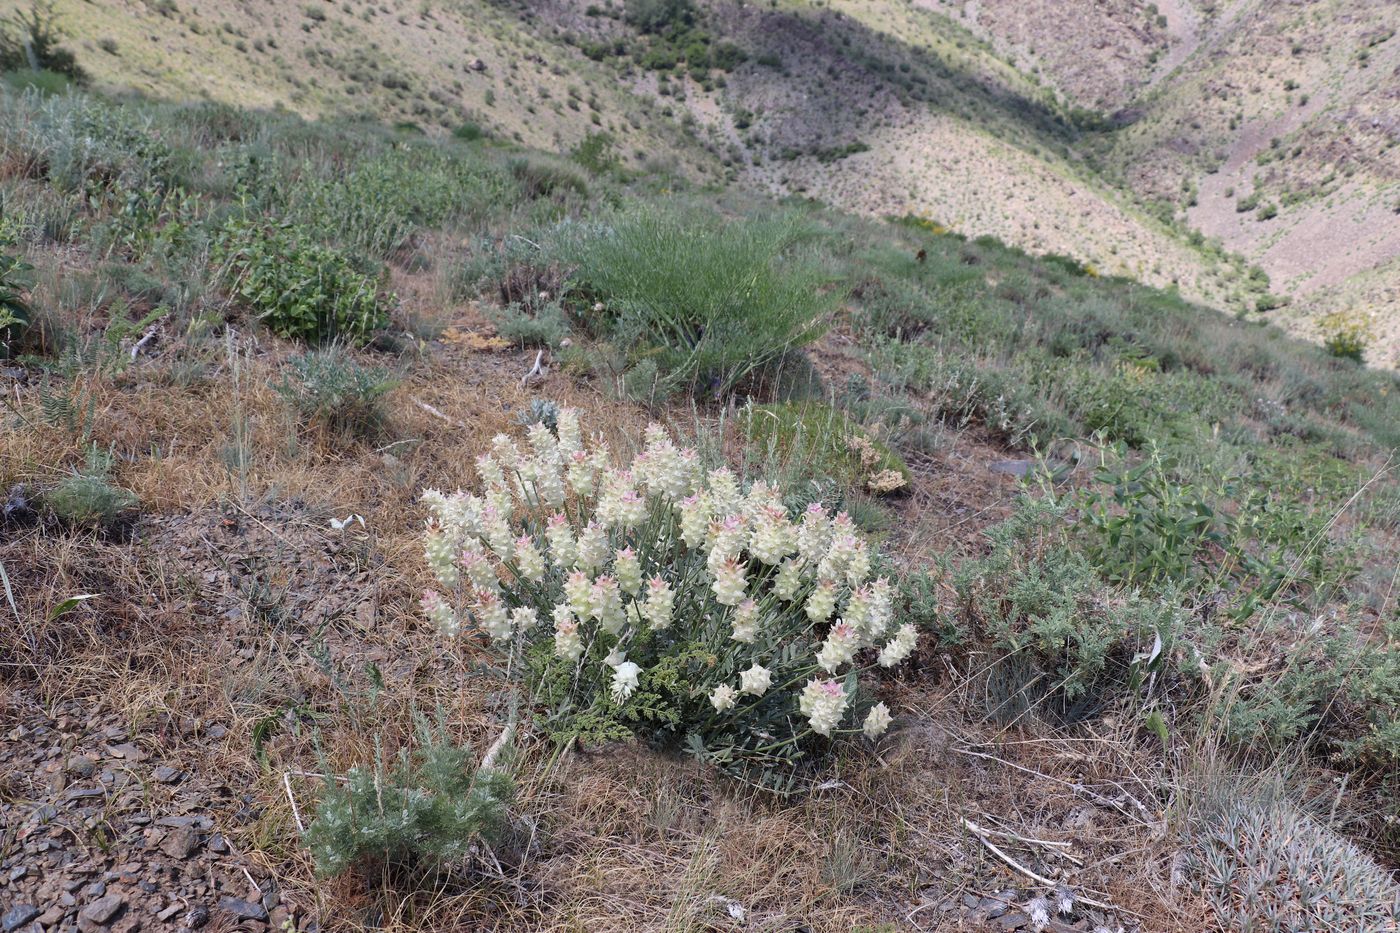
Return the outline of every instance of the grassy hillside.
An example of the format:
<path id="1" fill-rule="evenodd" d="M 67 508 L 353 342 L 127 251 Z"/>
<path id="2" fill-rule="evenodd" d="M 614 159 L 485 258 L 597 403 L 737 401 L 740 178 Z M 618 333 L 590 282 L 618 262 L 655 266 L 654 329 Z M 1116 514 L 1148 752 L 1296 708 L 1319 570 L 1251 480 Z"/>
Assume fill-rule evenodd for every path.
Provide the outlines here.
<path id="1" fill-rule="evenodd" d="M 521 5 L 472 2 L 417 4 L 188 5 L 137 4 L 117 18 L 101 5 L 65 0 L 56 7 L 97 81 L 181 100 L 192 95 L 242 105 L 286 105 L 302 115 L 368 114 L 448 132 L 470 121 L 523 144 L 564 151 L 606 131 L 627 165 L 667 159 L 693 180 L 734 179 L 777 195 L 798 193 L 870 215 L 916 212 L 972 236 L 993 235 L 1033 251 L 1070 254 L 1108 273 L 1130 275 L 1228 308 L 1253 307 L 1263 288 L 1240 259 L 1192 244 L 1097 178 L 1076 153 L 1077 121 L 1091 112 L 1003 60 L 990 45 L 939 11 L 879 3 L 837 3 L 820 9 L 796 2 L 756 7 L 718 3 L 695 6 L 685 27 L 666 36 L 628 18 L 621 6 L 573 2 Z"/>
<path id="2" fill-rule="evenodd" d="M 210 104 L 29 91 L 0 95 L 0 308 L 8 313 L 0 474 L 4 663 L 0 856 L 8 902 L 53 925 L 215 924 L 304 929 L 933 929 L 1033 923 L 1042 910 L 1072 924 L 1147 930 L 1381 928 L 1395 925 L 1400 682 L 1397 675 L 1400 380 L 1067 256 L 1035 256 L 990 237 L 969 238 L 914 214 L 885 219 L 704 184 L 597 143 L 565 156 L 518 145 L 507 128 L 473 139 Z M 741 641 L 723 633 L 652 665 L 646 635 L 625 635 L 642 686 L 632 695 L 605 638 L 558 675 L 559 619 L 522 631 L 520 654 L 487 639 L 484 612 L 449 637 L 435 629 L 428 487 L 476 489 L 508 437 L 562 445 L 570 407 L 624 456 L 660 421 L 782 515 L 837 508 L 883 549 L 871 572 L 891 580 L 895 620 L 920 636 L 911 659 L 887 669 L 861 648 L 862 689 L 895 715 L 888 736 L 784 734 L 806 714 L 781 684 L 749 743 L 715 734 L 723 704 L 689 692 Z M 677 600 L 676 630 L 713 621 Z M 790 751 L 755 775 L 734 758 Z M 496 582 L 517 600 L 525 558 Z M 687 563 L 708 594 L 707 560 Z M 817 638 L 845 638 L 823 618 Z"/>

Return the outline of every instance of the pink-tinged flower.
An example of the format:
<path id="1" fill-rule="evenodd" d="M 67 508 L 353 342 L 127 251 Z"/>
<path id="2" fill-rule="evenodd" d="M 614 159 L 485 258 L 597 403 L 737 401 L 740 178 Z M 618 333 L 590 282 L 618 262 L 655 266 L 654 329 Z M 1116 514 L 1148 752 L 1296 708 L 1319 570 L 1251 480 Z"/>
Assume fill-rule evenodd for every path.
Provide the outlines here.
<path id="1" fill-rule="evenodd" d="M 716 570 L 712 587 L 717 602 L 723 605 L 736 606 L 744 600 L 746 582 L 744 569 L 737 559 L 728 558 Z"/>
<path id="2" fill-rule="evenodd" d="M 751 644 L 756 640 L 759 615 L 756 602 L 750 598 L 740 603 L 735 609 L 732 621 L 732 631 L 731 638 L 742 643 Z"/>
<path id="3" fill-rule="evenodd" d="M 812 730 L 828 738 L 839 723 L 847 704 L 847 698 L 841 683 L 833 679 L 821 680 L 813 679 L 804 687 L 799 704 L 800 712 L 808 718 Z"/>
<path id="4" fill-rule="evenodd" d="M 482 590 L 476 590 L 473 612 L 478 623 L 493 641 L 503 641 L 510 638 L 512 631 L 511 622 L 504 602 L 493 592 Z"/>
<path id="5" fill-rule="evenodd" d="M 460 623 L 454 611 L 441 594 L 434 591 L 425 591 L 421 599 L 421 605 L 425 615 L 428 619 L 443 636 L 451 638 L 457 636 L 460 630 Z"/>
<path id="6" fill-rule="evenodd" d="M 879 654 L 877 660 L 882 667 L 892 667 L 904 660 L 911 654 L 917 643 L 917 632 L 912 625 L 906 623 L 898 629 L 893 639 L 886 644 Z"/>
<path id="7" fill-rule="evenodd" d="M 553 615 L 555 650 L 556 656 L 575 662 L 583 653 L 583 644 L 578 632 L 578 623 L 567 603 L 554 606 Z"/>
<path id="8" fill-rule="evenodd" d="M 818 654 L 818 664 L 829 673 L 835 673 L 839 667 L 851 661 L 859 647 L 859 633 L 853 626 L 841 619 L 831 628 Z"/>
<path id="9" fill-rule="evenodd" d="M 788 558 L 781 563 L 773 585 L 773 593 L 786 602 L 795 598 L 801 585 L 802 567 L 800 562 L 792 558 Z"/>
<path id="10" fill-rule="evenodd" d="M 641 611 L 641 615 L 653 629 L 660 630 L 668 629 L 671 624 L 674 606 L 674 592 L 667 582 L 658 575 L 648 580 L 647 593 Z"/>
<path id="11" fill-rule="evenodd" d="M 602 575 L 593 582 L 589 595 L 589 612 L 592 618 L 596 619 L 602 629 L 610 634 L 618 634 L 626 621 L 620 589 L 617 580 L 609 575 Z"/>
<path id="12" fill-rule="evenodd" d="M 578 546 L 566 516 L 562 513 L 554 513 L 547 519 L 545 534 L 549 547 L 551 559 L 555 566 L 564 569 L 573 568 L 578 562 Z"/>
<path id="13" fill-rule="evenodd" d="M 588 618 L 591 614 L 591 583 L 587 575 L 583 571 L 577 570 L 569 574 L 564 583 L 563 588 L 566 601 L 572 612 L 580 618 Z"/>
<path id="14" fill-rule="evenodd" d="M 515 560 L 516 566 L 522 578 L 532 582 L 538 582 L 544 578 L 545 566 L 543 557 L 535 546 L 533 538 L 528 535 L 523 535 L 515 541 Z"/>
<path id="15" fill-rule="evenodd" d="M 642 584 L 642 576 L 640 564 L 635 551 L 630 547 L 625 547 L 615 553 L 613 561 L 613 570 L 623 591 L 630 596 L 635 597 L 640 592 Z"/>
<path id="16" fill-rule="evenodd" d="M 837 597 L 837 590 L 836 585 L 832 580 L 823 579 L 818 582 L 810 595 L 806 604 L 806 611 L 809 619 L 816 624 L 826 621 L 831 615 L 835 608 Z"/>

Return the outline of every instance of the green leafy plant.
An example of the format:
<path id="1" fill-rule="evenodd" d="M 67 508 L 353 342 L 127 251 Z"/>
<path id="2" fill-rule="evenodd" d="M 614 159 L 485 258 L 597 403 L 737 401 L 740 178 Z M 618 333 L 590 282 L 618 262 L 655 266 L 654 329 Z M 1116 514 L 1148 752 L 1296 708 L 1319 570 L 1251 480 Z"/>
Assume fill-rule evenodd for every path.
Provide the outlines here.
<path id="1" fill-rule="evenodd" d="M 25 297 L 23 275 L 32 268 L 18 257 L 0 253 L 0 352 L 5 356 L 9 355 L 13 341 L 30 322 L 32 311 Z"/>
<path id="2" fill-rule="evenodd" d="M 378 282 L 359 271 L 343 253 L 315 242 L 302 229 L 290 224 L 267 225 L 245 220 L 231 220 L 224 226 L 215 255 L 225 266 L 232 289 L 276 335 L 318 343 L 339 339 L 362 343 L 387 324 L 394 295 L 381 293 Z"/>
<path id="3" fill-rule="evenodd" d="M 833 302 L 821 287 L 825 278 L 801 251 L 808 229 L 794 217 L 735 223 L 705 213 L 654 209 L 619 215 L 608 222 L 563 227 L 559 247 L 564 260 L 576 266 L 575 282 L 581 294 L 604 305 L 587 319 L 600 334 L 627 348 L 633 366 L 647 360 L 655 368 L 657 383 L 666 392 L 688 387 L 723 395 L 752 375 L 820 336 L 828 326 Z"/>
<path id="4" fill-rule="evenodd" d="M 913 626 L 895 624 L 891 584 L 872 577 L 873 552 L 844 512 L 833 517 L 817 503 L 793 520 L 778 488 L 759 481 L 744 489 L 725 467 L 702 476 L 696 452 L 677 450 L 664 428 L 650 427 L 645 448 L 625 470 L 614 466 L 605 447 L 584 448 L 576 411 L 559 409 L 554 433 L 540 421 L 530 425 L 528 453 L 502 434 L 478 463 L 484 496 L 425 491 L 422 498 L 430 513 L 425 552 L 443 590 L 424 594 L 424 612 L 448 638 L 483 633 L 498 650 L 526 665 L 530 693 L 546 710 L 543 727 L 559 741 L 615 739 L 635 735 L 661 747 L 678 747 L 757 784 L 779 790 L 791 788 L 799 763 L 843 734 L 880 735 L 889 724 L 889 710 L 862 695 L 859 675 L 876 667 L 893 667 L 912 653 L 917 636 Z"/>
<path id="5" fill-rule="evenodd" d="M 382 428 L 385 420 L 383 398 L 397 383 L 389 371 L 381 367 L 366 367 L 357 363 L 341 345 L 333 344 L 324 348 L 297 355 L 290 360 L 276 389 L 303 422 L 340 433 L 369 437 Z"/>
<path id="6" fill-rule="evenodd" d="M 1129 586 L 1176 586 L 1195 591 L 1218 588 L 1228 581 L 1235 582 L 1235 616 L 1245 618 L 1274 597 L 1301 597 L 1320 591 L 1327 593 L 1355 572 L 1347 550 L 1334 544 L 1326 533 L 1327 517 L 1271 495 L 1269 490 L 1226 481 L 1211 487 L 1182 475 L 1175 459 L 1153 448 L 1141 462 L 1131 465 L 1121 444 L 1095 473 L 1096 485 L 1083 490 L 1076 499 L 1081 546 L 1108 580 Z"/>
<path id="7" fill-rule="evenodd" d="M 467 857 L 478 843 L 495 841 L 508 826 L 507 816 L 514 785 L 506 772 L 496 768 L 474 768 L 471 750 L 451 740 L 441 719 L 435 726 L 421 716 L 416 717 L 416 747 L 402 749 L 389 761 L 377 738 L 373 764 L 351 768 L 342 780 L 330 779 L 319 798 L 315 817 L 304 836 L 319 873 L 328 877 L 355 868 L 378 864 L 413 872 L 431 871 L 446 862 Z"/>

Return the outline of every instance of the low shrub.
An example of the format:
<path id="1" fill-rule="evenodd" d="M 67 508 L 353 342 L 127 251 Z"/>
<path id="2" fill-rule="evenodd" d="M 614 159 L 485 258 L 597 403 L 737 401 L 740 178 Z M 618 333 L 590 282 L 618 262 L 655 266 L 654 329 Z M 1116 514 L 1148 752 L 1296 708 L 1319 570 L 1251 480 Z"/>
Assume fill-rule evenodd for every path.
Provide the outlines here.
<path id="1" fill-rule="evenodd" d="M 1194 481 L 1178 469 L 1176 459 L 1153 450 L 1140 463 L 1130 464 L 1121 445 L 1094 474 L 1096 483 L 1075 496 L 1077 542 L 1105 578 L 1117 584 L 1155 588 L 1171 586 L 1194 592 L 1214 592 L 1230 584 L 1233 614 L 1242 620 L 1275 598 L 1301 602 L 1315 595 L 1327 597 L 1356 572 L 1350 550 L 1333 542 L 1327 533 L 1331 513 L 1309 510 L 1294 499 L 1272 495 L 1268 489 L 1225 481 L 1210 485 L 1204 475 Z"/>
<path id="2" fill-rule="evenodd" d="M 911 477 L 910 470 L 899 455 L 843 413 L 823 404 L 812 402 L 799 402 L 747 407 L 742 414 L 744 432 L 751 445 L 789 466 L 789 472 L 806 479 L 834 479 L 848 488 L 884 495 L 907 490 Z"/>
<path id="3" fill-rule="evenodd" d="M 536 346 L 556 348 L 570 335 L 571 326 L 568 314 L 559 296 L 542 292 L 521 302 L 513 302 L 502 307 L 490 309 L 489 313 L 500 336 L 506 340 L 526 346 Z"/>
<path id="4" fill-rule="evenodd" d="M 1182 827 L 1184 867 L 1189 878 L 1213 910 L 1222 928 L 1278 933 L 1300 930 L 1388 930 L 1400 925 L 1400 893 L 1389 872 L 1357 846 L 1345 840 L 1272 788 L 1251 789 L 1249 781 L 1216 779 L 1213 786 L 1190 805 L 1188 822 Z"/>
<path id="5" fill-rule="evenodd" d="M 382 397 L 398 384 L 386 368 L 360 366 L 341 346 L 333 344 L 322 349 L 298 355 L 289 360 L 277 390 L 303 423 L 351 436 L 372 436 L 382 428 L 385 418 Z"/>
<path id="6" fill-rule="evenodd" d="M 988 530 L 988 555 L 955 568 L 951 579 L 970 630 L 993 642 L 1001 657 L 991 670 L 991 694 L 998 715 L 1013 717 L 1034 706 L 1072 718 L 1082 718 L 1140 679 L 1145 666 L 1154 663 L 1173 642 L 1182 623 L 1173 598 L 1149 598 L 1105 584 L 1091 560 L 1067 545 L 1064 529 L 1066 510 L 1047 499 L 1024 498 L 1011 518 Z"/>
<path id="7" fill-rule="evenodd" d="M 648 428 L 646 446 L 626 469 L 615 467 L 605 446 L 583 447 L 577 413 L 561 408 L 554 433 L 542 422 L 530 426 L 528 452 L 502 434 L 477 462 L 485 495 L 423 493 L 430 514 L 426 557 L 444 592 L 426 592 L 423 606 L 430 620 L 449 638 L 480 630 L 500 652 L 524 661 L 530 694 L 544 707 L 543 726 L 556 741 L 601 741 L 636 736 L 658 746 L 678 748 L 771 790 L 795 787 L 799 764 L 843 734 L 881 735 L 889 723 L 888 710 L 864 696 L 859 675 L 878 667 L 892 668 L 913 652 L 915 628 L 895 623 L 890 583 L 870 576 L 875 554 L 844 513 L 833 516 L 814 503 L 794 522 L 778 488 L 756 481 L 745 490 L 727 467 L 703 473 L 695 450 L 679 450 L 660 426 Z"/>
<path id="8" fill-rule="evenodd" d="M 790 351 L 817 339 L 828 325 L 834 300 L 821 289 L 824 277 L 800 250 L 808 230 L 793 217 L 732 223 L 718 216 L 672 208 L 620 214 L 605 222 L 567 225 L 560 230 L 557 246 L 563 261 L 576 266 L 575 283 L 580 294 L 603 304 L 604 310 L 589 320 L 595 331 L 627 349 L 632 365 L 650 360 L 663 392 L 688 387 L 722 396 Z"/>
<path id="9" fill-rule="evenodd" d="M 360 272 L 342 252 L 314 242 L 302 228 L 286 223 L 271 225 L 236 219 L 226 223 L 216 244 L 215 256 L 225 267 L 230 288 L 268 328 L 281 337 L 301 339 L 313 344 L 342 339 L 362 344 L 386 324 L 394 295 L 381 293 L 378 281 Z"/>
<path id="10" fill-rule="evenodd" d="M 388 762 L 377 738 L 373 764 L 351 768 L 342 781 L 332 777 L 320 795 L 314 820 L 307 828 L 305 838 L 319 873 L 325 877 L 376 864 L 406 871 L 428 871 L 470 855 L 481 840 L 495 841 L 507 827 L 507 809 L 514 790 L 509 776 L 497 768 L 475 768 L 470 750 L 452 741 L 441 720 L 433 727 L 421 715 L 416 721 L 416 748 L 403 748 Z M 335 774 L 327 764 L 324 773 Z"/>
<path id="11" fill-rule="evenodd" d="M 1333 356 L 1352 360 L 1359 363 L 1363 362 L 1365 351 L 1373 339 L 1373 327 L 1369 316 L 1357 310 L 1339 310 L 1322 316 L 1318 323 L 1324 346 Z"/>
<path id="12" fill-rule="evenodd" d="M 131 492 L 114 485 L 110 478 L 112 456 L 94 445 L 89 449 L 83 467 L 66 476 L 42 496 L 42 501 L 60 521 L 73 528 L 92 528 L 102 531 L 112 531 L 132 518 L 139 504 L 138 498 Z"/>

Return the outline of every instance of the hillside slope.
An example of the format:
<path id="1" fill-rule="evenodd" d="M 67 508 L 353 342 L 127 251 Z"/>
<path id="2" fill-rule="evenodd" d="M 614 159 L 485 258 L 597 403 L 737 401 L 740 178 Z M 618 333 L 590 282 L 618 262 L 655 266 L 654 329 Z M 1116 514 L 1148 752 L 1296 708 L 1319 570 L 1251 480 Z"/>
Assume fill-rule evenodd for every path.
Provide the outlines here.
<path id="1" fill-rule="evenodd" d="M 1397 287 L 1400 108 L 1395 79 L 1400 50 L 1383 25 L 1385 0 L 1344 0 L 1305 7 L 1254 2 L 1066 3 L 837 0 L 828 4 L 703 2 L 680 28 L 651 29 L 620 5 L 568 0 L 524 4 L 483 2 L 306 4 L 63 0 L 57 6 L 82 62 L 102 84 L 179 100 L 194 96 L 259 107 L 288 107 L 305 116 L 373 115 L 439 132 L 470 123 L 525 145 L 567 151 L 602 133 L 625 165 L 660 161 L 696 181 L 741 183 L 769 194 L 807 196 L 870 215 L 916 214 L 972 236 L 992 235 L 1033 252 L 1068 254 L 1102 272 L 1130 276 L 1227 310 L 1250 313 L 1292 299 L 1275 318 L 1309 337 L 1321 312 L 1358 307 L 1377 322 L 1372 362 L 1395 363 L 1400 342 Z M 738 53 L 720 67 L 723 45 Z"/>
<path id="2" fill-rule="evenodd" d="M 1160 11 L 1159 28 L 1127 28 L 1125 10 L 1103 2 L 1063 3 L 1034 16 L 1034 5 L 990 3 L 956 5 L 954 16 L 1035 71 L 1073 103 L 1113 113 L 1116 128 L 1087 147 L 1108 176 L 1233 251 L 1243 253 L 1271 275 L 1273 290 L 1294 300 L 1281 319 L 1310 336 L 1318 314 L 1352 308 L 1373 316 L 1377 340 L 1372 361 L 1393 366 L 1400 356 L 1400 86 L 1400 50 L 1393 4 L 1380 0 L 1338 0 L 1329 3 L 1171 2 L 1137 8 L 1140 15 Z"/>

